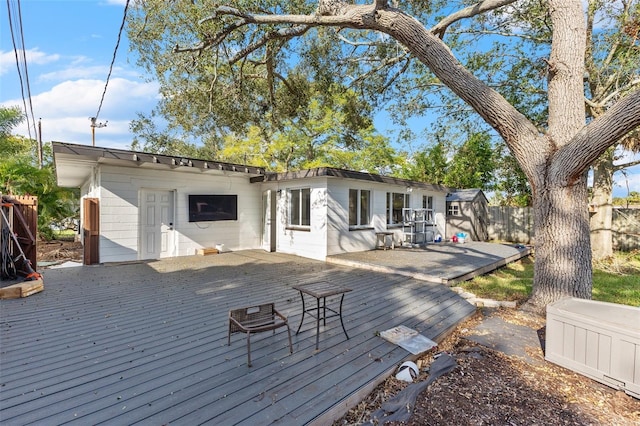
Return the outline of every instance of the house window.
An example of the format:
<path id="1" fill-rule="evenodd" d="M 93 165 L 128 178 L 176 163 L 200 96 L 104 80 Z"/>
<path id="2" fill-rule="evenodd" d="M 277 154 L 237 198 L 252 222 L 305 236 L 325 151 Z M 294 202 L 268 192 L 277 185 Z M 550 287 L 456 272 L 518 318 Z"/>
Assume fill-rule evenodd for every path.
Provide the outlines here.
<path id="1" fill-rule="evenodd" d="M 425 196 L 427 195 L 423 196 L 423 200 L 422 205 L 423 209 L 426 209 L 426 218 L 424 218 L 428 221 L 433 221 L 433 196 Z"/>
<path id="2" fill-rule="evenodd" d="M 456 204 L 449 204 L 448 209 L 448 216 L 459 216 L 460 214 L 460 210 L 458 205 Z"/>
<path id="3" fill-rule="evenodd" d="M 311 209 L 310 194 L 310 188 L 305 188 L 301 189 L 293 189 L 289 190 L 289 226 L 299 226 L 310 227 L 310 213 Z"/>
<path id="4" fill-rule="evenodd" d="M 370 223 L 370 201 L 371 199 L 369 190 L 349 189 L 349 227 L 368 226 Z"/>
<path id="5" fill-rule="evenodd" d="M 401 224 L 403 220 L 402 210 L 409 207 L 409 194 L 399 193 L 387 193 L 387 225 L 392 225 Z"/>

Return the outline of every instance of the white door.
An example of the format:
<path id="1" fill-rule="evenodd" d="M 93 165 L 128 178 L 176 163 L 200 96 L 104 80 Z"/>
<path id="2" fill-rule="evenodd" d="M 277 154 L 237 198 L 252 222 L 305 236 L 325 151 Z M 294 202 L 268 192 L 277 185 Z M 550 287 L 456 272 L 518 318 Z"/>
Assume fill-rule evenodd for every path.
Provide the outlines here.
<path id="1" fill-rule="evenodd" d="M 262 248 L 266 251 L 272 252 L 276 251 L 276 231 L 275 227 L 276 223 L 275 221 L 276 215 L 276 202 L 275 191 L 269 190 L 263 192 L 262 197 L 262 202 L 263 206 L 262 210 L 263 214 L 262 227 Z"/>
<path id="2" fill-rule="evenodd" d="M 140 259 L 156 259 L 174 256 L 174 195 L 173 191 L 165 191 L 143 190 L 141 196 L 141 215 L 140 219 L 141 229 L 141 236 Z"/>

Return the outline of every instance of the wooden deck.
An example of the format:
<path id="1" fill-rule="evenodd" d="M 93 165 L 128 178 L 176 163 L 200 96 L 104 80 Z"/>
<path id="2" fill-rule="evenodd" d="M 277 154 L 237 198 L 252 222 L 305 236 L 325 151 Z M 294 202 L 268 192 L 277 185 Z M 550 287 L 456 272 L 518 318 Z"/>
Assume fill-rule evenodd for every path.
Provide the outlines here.
<path id="1" fill-rule="evenodd" d="M 438 243 L 428 244 L 421 248 L 397 248 L 393 250 L 375 250 L 371 251 L 347 253 L 328 257 L 327 262 L 340 265 L 406 276 L 429 282 L 445 284 L 451 286 L 470 279 L 479 275 L 485 274 L 531 254 L 532 248 L 519 245 L 471 241 L 463 244 L 451 243 Z"/>
<path id="2" fill-rule="evenodd" d="M 257 250 L 206 256 L 197 256 L 144 263 L 45 270 L 45 291 L 25 299 L 0 301 L 0 421 L 3 425 L 80 423 L 183 425 L 331 424 L 412 354 L 376 336 L 377 332 L 403 323 L 435 341 L 476 309 L 443 285 L 421 281 L 406 276 L 369 271 Z M 252 336 L 252 368 L 246 366 L 246 341 L 242 335 L 233 335 L 231 347 L 227 346 L 227 315 L 230 308 L 274 300 L 278 309 L 289 317 L 293 334 L 297 328 L 302 308 L 299 294 L 292 285 L 323 280 L 332 281 L 351 288 L 344 301 L 344 320 L 350 339 L 346 340 L 338 318 L 332 318 L 321 330 L 319 351 L 315 351 L 315 323 L 307 317 L 299 335 L 293 335 L 294 353 L 290 356 L 285 329 Z"/>

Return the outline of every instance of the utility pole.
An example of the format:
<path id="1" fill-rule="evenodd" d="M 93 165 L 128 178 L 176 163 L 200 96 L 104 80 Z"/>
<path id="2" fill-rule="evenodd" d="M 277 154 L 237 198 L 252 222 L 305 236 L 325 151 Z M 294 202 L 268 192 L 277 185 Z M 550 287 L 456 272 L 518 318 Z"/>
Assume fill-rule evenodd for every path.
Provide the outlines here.
<path id="1" fill-rule="evenodd" d="M 95 146 L 95 129 L 98 128 L 103 128 L 107 126 L 108 120 L 103 123 L 97 123 L 97 117 L 89 117 L 90 122 L 91 122 L 90 126 L 92 131 L 92 146 Z"/>
<path id="2" fill-rule="evenodd" d="M 42 129 L 41 118 L 39 118 L 38 125 L 38 147 L 37 151 L 38 157 L 38 163 L 39 169 L 42 169 L 43 165 L 43 159 L 42 138 Z"/>

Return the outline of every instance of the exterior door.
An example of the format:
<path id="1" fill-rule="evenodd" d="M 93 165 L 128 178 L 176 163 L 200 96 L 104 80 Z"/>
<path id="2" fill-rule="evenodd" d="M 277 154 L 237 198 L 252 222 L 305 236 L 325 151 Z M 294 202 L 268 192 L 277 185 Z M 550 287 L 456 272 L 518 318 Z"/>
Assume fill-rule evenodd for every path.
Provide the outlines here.
<path id="1" fill-rule="evenodd" d="M 100 221 L 99 208 L 99 199 L 95 198 L 84 198 L 83 203 L 83 219 L 82 223 L 83 229 L 83 247 L 84 251 L 83 262 L 86 265 L 90 265 L 99 263 L 99 249 L 100 229 L 99 225 Z"/>
<path id="2" fill-rule="evenodd" d="M 156 259 L 174 256 L 175 251 L 174 246 L 174 191 L 143 190 L 141 194 L 141 215 L 140 220 L 141 230 L 140 259 Z"/>
<path id="3" fill-rule="evenodd" d="M 265 251 L 274 252 L 276 251 L 276 192 L 272 190 L 263 191 L 262 198 L 263 210 L 262 231 L 262 247 Z"/>

